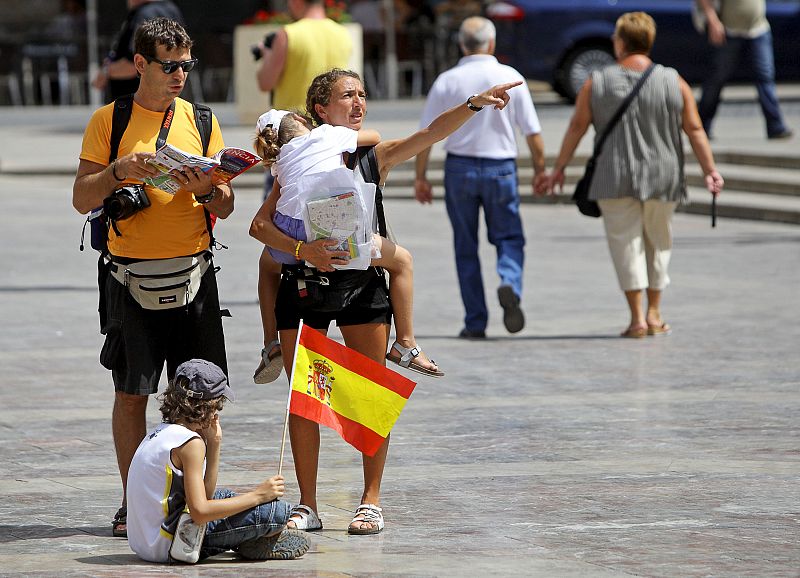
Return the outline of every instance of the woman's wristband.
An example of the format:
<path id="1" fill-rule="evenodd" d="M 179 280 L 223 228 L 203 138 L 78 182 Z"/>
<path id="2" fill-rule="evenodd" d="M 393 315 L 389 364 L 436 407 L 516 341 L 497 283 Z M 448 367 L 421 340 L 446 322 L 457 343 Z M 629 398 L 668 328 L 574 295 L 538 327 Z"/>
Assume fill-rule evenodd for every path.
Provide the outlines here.
<path id="1" fill-rule="evenodd" d="M 294 253 L 295 258 L 299 260 L 300 258 L 300 250 L 305 241 L 299 240 L 298 240 L 295 246 Z"/>

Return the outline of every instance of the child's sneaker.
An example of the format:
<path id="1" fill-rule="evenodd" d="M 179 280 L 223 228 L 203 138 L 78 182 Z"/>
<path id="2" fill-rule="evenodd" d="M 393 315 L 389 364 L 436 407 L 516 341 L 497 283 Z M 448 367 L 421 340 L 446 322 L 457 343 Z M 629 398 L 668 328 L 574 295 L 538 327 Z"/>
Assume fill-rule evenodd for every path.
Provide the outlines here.
<path id="1" fill-rule="evenodd" d="M 243 542 L 238 548 L 239 554 L 245 558 L 255 560 L 288 560 L 300 557 L 310 548 L 305 532 L 291 529 L 284 529 L 278 534 L 270 536 L 264 536 Z"/>

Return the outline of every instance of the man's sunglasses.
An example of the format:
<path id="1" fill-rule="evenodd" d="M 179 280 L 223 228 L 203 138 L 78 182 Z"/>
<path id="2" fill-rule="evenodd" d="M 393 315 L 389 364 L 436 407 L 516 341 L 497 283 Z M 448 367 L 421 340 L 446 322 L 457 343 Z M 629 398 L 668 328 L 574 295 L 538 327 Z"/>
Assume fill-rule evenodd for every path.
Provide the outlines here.
<path id="1" fill-rule="evenodd" d="M 163 61 L 153 57 L 145 57 L 148 63 L 155 62 L 159 64 L 165 74 L 172 74 L 180 67 L 183 71 L 187 73 L 193 69 L 197 63 L 198 59 L 193 59 L 182 61 L 167 60 Z"/>

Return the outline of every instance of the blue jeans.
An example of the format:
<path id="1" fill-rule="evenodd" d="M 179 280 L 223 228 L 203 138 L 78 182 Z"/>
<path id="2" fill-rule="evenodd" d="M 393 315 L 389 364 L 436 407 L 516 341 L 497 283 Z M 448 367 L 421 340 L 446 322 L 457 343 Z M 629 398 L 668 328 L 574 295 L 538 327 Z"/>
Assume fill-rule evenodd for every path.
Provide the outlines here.
<path id="1" fill-rule="evenodd" d="M 453 230 L 457 272 L 462 299 L 465 310 L 465 328 L 470 331 L 485 331 L 488 320 L 488 316 L 478 251 L 479 208 L 483 207 L 489 242 L 495 246 L 497 251 L 497 272 L 503 285 L 510 285 L 518 297 L 522 296 L 522 278 L 525 240 L 519 210 L 520 200 L 518 192 L 516 163 L 514 159 L 495 160 L 448 154 L 445 164 L 445 202 Z"/>
<path id="2" fill-rule="evenodd" d="M 698 110 L 705 130 L 709 135 L 713 119 L 716 113 L 722 89 L 730 76 L 741 64 L 747 63 L 752 68 L 760 104 L 766 122 L 767 136 L 774 136 L 787 131 L 781 112 L 774 82 L 775 70 L 771 31 L 764 34 L 755 38 L 746 38 L 727 36 L 725 44 L 713 47 L 713 65 L 708 77 L 703 84 L 702 96 L 698 106 Z"/>
<path id="3" fill-rule="evenodd" d="M 290 511 L 292 506 L 288 502 L 280 500 L 274 500 L 228 517 L 208 523 L 201 551 L 201 559 L 230 550 L 236 550 L 242 542 L 277 532 L 285 526 L 289 518 Z M 237 495 L 229 489 L 217 489 L 214 494 L 213 499 L 223 499 Z"/>

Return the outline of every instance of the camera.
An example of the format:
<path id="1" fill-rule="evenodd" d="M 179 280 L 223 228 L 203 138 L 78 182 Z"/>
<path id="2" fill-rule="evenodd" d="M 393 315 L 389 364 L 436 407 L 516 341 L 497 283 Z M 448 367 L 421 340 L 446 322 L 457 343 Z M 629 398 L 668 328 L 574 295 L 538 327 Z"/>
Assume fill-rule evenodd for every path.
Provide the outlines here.
<path id="1" fill-rule="evenodd" d="M 273 42 L 277 33 L 271 32 L 264 37 L 263 43 L 266 48 L 271 48 Z M 262 58 L 262 53 L 261 49 L 259 45 L 252 45 L 251 48 L 251 52 L 256 62 Z"/>
<path id="2" fill-rule="evenodd" d="M 104 199 L 103 204 L 104 211 L 108 218 L 114 221 L 126 219 L 145 208 L 151 206 L 143 185 L 134 184 L 120 187 L 112 192 L 110 196 Z"/>

